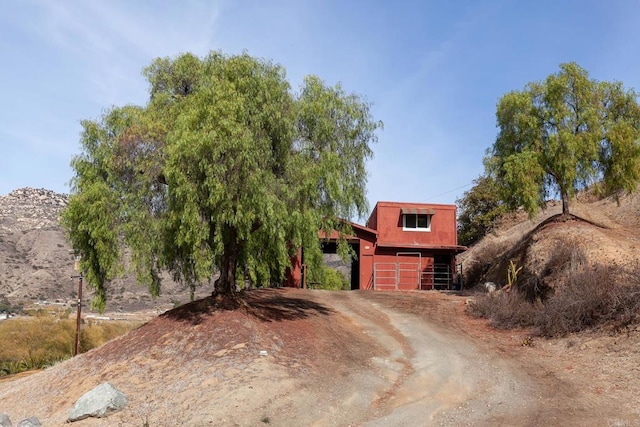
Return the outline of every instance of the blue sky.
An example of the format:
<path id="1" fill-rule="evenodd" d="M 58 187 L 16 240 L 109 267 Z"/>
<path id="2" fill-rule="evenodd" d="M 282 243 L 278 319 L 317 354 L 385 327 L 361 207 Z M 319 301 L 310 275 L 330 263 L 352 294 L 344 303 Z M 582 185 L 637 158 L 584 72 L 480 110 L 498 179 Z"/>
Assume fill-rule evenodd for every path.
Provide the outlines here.
<path id="1" fill-rule="evenodd" d="M 304 75 L 315 74 L 330 84 L 340 82 L 347 91 L 359 93 L 371 102 L 374 117 L 385 122 L 369 166 L 368 194 L 371 206 L 378 200 L 453 203 L 483 171 L 482 157 L 496 137 L 495 106 L 502 95 L 557 71 L 560 63 L 574 60 L 599 80 L 620 80 L 628 87 L 640 89 L 640 2 L 616 0 L 460 1 L 302 1 L 136 1 L 132 0 L 52 1 L 10 1 L 4 2 L 0 19 L 0 83 L 0 196 L 26 186 L 67 192 L 72 172 L 68 163 L 79 150 L 80 119 L 97 119 L 110 105 L 145 104 L 149 90 L 140 70 L 157 57 L 172 56 L 189 51 L 202 56 L 212 49 L 234 54 L 247 50 L 250 55 L 271 59 L 285 67 L 292 86 L 298 88 Z"/>

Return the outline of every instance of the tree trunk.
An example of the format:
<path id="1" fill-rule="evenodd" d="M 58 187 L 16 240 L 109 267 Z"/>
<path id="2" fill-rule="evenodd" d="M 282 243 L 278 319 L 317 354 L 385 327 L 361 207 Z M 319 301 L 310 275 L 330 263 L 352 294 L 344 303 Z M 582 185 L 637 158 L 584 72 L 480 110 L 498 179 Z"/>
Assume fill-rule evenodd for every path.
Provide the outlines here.
<path id="1" fill-rule="evenodd" d="M 225 233 L 222 259 L 220 269 L 220 276 L 214 285 L 214 295 L 228 295 L 235 292 L 236 278 L 236 272 L 238 256 L 240 249 L 237 240 L 237 233 L 234 227 L 230 227 Z"/>
<path id="2" fill-rule="evenodd" d="M 568 195 L 564 192 L 561 194 L 562 204 L 562 217 L 566 219 L 569 215 L 569 199 Z"/>

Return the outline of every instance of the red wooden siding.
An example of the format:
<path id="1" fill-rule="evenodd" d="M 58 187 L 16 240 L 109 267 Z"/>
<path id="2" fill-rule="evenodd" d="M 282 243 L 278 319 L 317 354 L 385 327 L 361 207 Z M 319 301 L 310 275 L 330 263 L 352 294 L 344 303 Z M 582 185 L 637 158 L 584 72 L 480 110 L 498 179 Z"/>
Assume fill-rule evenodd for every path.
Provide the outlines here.
<path id="1" fill-rule="evenodd" d="M 351 223 L 355 236 L 350 236 L 349 241 L 358 245 L 359 275 L 359 289 L 400 290 L 431 289 L 445 283 L 447 287 L 452 283 L 455 270 L 455 255 L 467 249 L 457 244 L 456 205 L 390 202 L 377 202 L 365 226 Z M 287 286 L 300 287 L 300 263 L 295 263 L 287 280 Z M 329 240 L 335 240 L 338 233 L 332 233 Z M 318 237 L 325 239 L 324 233 L 320 232 Z M 413 217 L 404 220 L 404 215 Z"/>

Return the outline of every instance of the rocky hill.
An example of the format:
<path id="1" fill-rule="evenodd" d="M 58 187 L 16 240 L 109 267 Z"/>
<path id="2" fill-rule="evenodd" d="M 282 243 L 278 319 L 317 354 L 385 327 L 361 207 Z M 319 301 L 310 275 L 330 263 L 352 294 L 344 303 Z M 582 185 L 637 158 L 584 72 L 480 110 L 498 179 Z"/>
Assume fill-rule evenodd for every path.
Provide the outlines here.
<path id="1" fill-rule="evenodd" d="M 70 246 L 59 223 L 59 215 L 68 203 L 68 195 L 60 194 L 44 189 L 22 188 L 0 197 L 0 301 L 7 299 L 11 304 L 27 304 L 45 301 L 55 301 L 65 303 L 75 299 L 77 294 L 77 281 L 70 278 L 76 273 L 73 268 L 74 261 Z M 108 309 L 129 309 L 146 308 L 178 301 L 183 302 L 188 300 L 188 293 L 183 286 L 168 279 L 163 281 L 163 294 L 156 300 L 152 300 L 147 289 L 138 285 L 133 277 L 126 276 L 113 282 L 110 287 Z M 92 291 L 85 286 L 84 299 L 88 303 L 92 297 Z M 210 291 L 201 288 L 201 294 L 205 295 Z"/>

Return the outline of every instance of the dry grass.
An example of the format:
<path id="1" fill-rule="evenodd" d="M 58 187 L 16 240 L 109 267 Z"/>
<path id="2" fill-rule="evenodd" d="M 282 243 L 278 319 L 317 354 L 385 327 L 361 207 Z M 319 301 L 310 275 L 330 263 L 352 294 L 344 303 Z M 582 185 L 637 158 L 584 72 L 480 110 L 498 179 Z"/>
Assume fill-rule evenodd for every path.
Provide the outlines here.
<path id="1" fill-rule="evenodd" d="M 32 369 L 39 369 L 67 358 L 72 354 L 75 332 L 75 324 L 69 320 L 51 319 L 39 317 L 35 318 L 13 319 L 0 323 L 0 375 L 6 375 Z"/>
<path id="2" fill-rule="evenodd" d="M 465 287 L 472 287 L 477 285 L 484 281 L 487 272 L 495 261 L 504 254 L 504 253 L 509 247 L 509 243 L 505 241 L 495 240 L 490 240 L 483 244 L 482 249 L 475 254 L 475 258 L 468 260 L 463 268 L 463 280 L 465 284 Z"/>
<path id="3" fill-rule="evenodd" d="M 587 256 L 581 247 L 579 239 L 574 236 L 570 236 L 562 239 L 552 246 L 549 254 L 549 258 L 545 264 L 542 274 L 544 277 L 559 272 L 567 271 L 568 269 L 575 270 L 583 266 L 588 264 Z"/>
<path id="4" fill-rule="evenodd" d="M 41 315 L 37 317 L 18 318 L 0 322 L 0 376 L 8 375 L 34 369 L 41 369 L 71 357 L 73 353 L 75 339 L 76 321 L 70 319 Z M 80 351 L 84 352 L 99 346 L 116 337 L 124 334 L 140 324 L 132 322 L 104 322 L 100 324 L 91 323 L 86 324 L 81 328 L 80 345 Z"/>
<path id="5" fill-rule="evenodd" d="M 138 327 L 140 324 L 136 322 L 120 321 L 115 322 L 111 321 L 110 322 L 94 323 L 90 323 L 85 327 L 82 330 L 80 338 L 80 352 L 85 352 L 100 346 L 109 341 L 119 336 L 121 336 Z"/>
<path id="6" fill-rule="evenodd" d="M 502 329 L 520 328 L 533 326 L 534 322 L 540 311 L 540 306 L 534 303 L 528 302 L 523 295 L 517 292 L 498 292 L 479 297 L 469 305 L 468 312 L 473 316 L 486 318 L 490 320 L 492 326 Z"/>
<path id="7" fill-rule="evenodd" d="M 549 336 L 562 336 L 567 334 L 600 327 L 610 327 L 617 331 L 627 329 L 630 325 L 637 324 L 640 319 L 640 268 L 624 269 L 618 266 L 607 266 L 597 265 L 572 272 L 563 286 L 544 305 L 544 309 L 537 318 L 535 325 L 542 335 Z"/>
<path id="8" fill-rule="evenodd" d="M 615 265 L 611 266 L 597 265 L 578 269 L 567 267 L 562 285 L 556 287 L 554 292 L 544 300 L 540 298 L 532 299 L 530 293 L 526 288 L 507 293 L 501 292 L 478 297 L 469 307 L 468 311 L 472 316 L 488 318 L 493 326 L 506 329 L 525 327 L 533 327 L 541 335 L 549 337 L 561 336 L 586 330 L 601 328 L 611 328 L 616 331 L 628 330 L 630 326 L 640 323 L 640 267 L 624 268 Z"/>
<path id="9" fill-rule="evenodd" d="M 523 268 L 518 275 L 517 285 L 509 295 L 480 295 L 468 309 L 471 315 L 488 318 L 494 326 L 505 328 L 530 327 L 543 336 L 561 336 L 586 330 L 628 332 L 640 323 L 640 273 L 637 250 L 640 239 L 640 193 L 620 198 L 621 204 L 614 198 L 599 200 L 583 198 L 572 204 L 571 210 L 574 215 L 569 221 L 553 217 L 560 212 L 560 206 L 549 205 L 547 210 L 531 221 L 517 215 L 505 219 L 492 236 L 488 236 L 463 255 L 465 261 L 470 260 L 465 273 L 466 286 L 489 281 L 504 285 L 510 261 Z M 500 247 L 499 241 L 505 242 L 506 247 Z"/>

